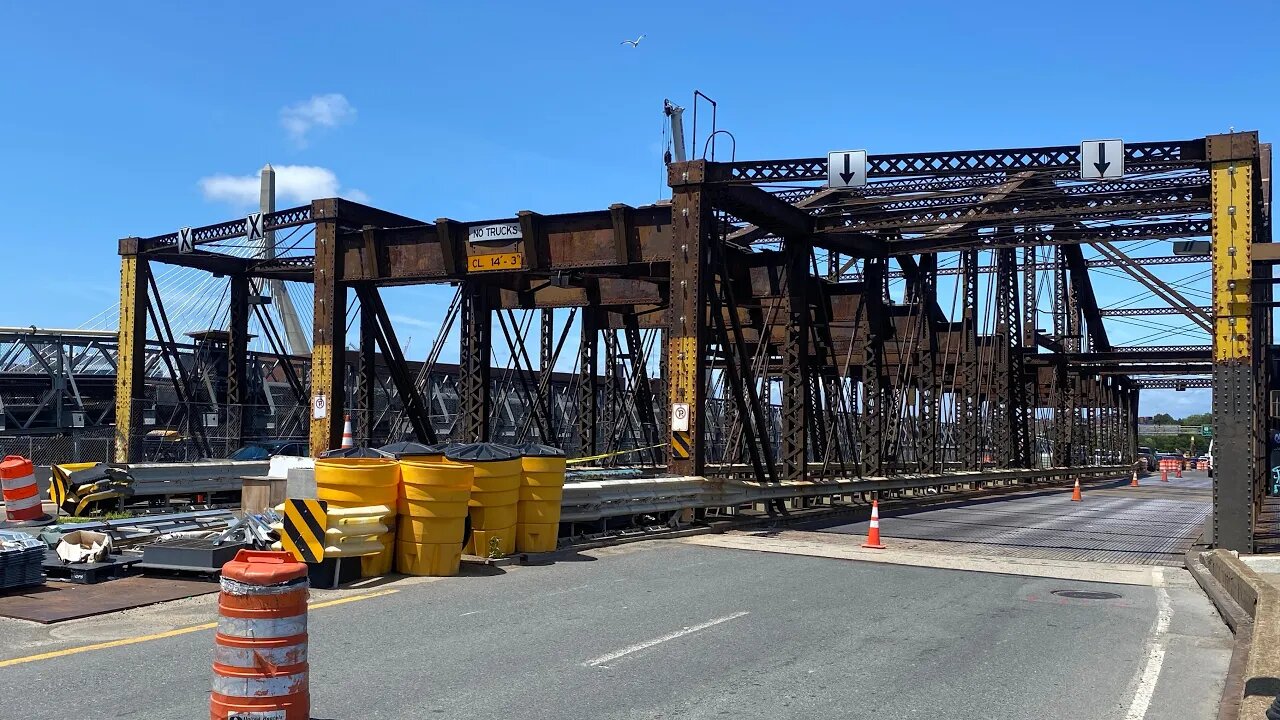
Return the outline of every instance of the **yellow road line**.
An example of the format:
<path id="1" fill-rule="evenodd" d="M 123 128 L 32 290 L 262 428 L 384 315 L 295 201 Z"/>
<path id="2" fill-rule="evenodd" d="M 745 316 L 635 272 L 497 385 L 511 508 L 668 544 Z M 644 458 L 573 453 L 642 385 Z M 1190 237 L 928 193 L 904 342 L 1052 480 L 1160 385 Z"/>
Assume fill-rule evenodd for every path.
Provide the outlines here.
<path id="1" fill-rule="evenodd" d="M 131 637 L 87 645 L 74 647 L 6 660 L 0 661 L 0 668 L 99 650 L 107 649 L 177 636 L 216 628 L 216 621 L 152 634 Z M 309 610 L 322 608 L 389 595 L 399 592 L 395 589 L 386 589 L 369 593 L 309 604 Z"/>
<path id="2" fill-rule="evenodd" d="M 318 603 L 309 604 L 309 609 L 313 609 L 329 607 L 347 603 L 379 597 L 397 593 L 398 589 L 385 589 L 379 591 L 339 598 Z"/>

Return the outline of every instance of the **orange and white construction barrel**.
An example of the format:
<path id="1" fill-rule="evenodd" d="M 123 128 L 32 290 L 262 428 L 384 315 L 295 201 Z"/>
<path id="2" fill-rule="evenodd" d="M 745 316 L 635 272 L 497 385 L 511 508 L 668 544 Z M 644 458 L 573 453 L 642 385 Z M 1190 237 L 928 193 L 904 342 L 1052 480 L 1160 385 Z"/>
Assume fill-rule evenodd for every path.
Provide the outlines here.
<path id="1" fill-rule="evenodd" d="M 6 518 L 10 521 L 27 521 L 41 519 L 44 515 L 38 488 L 34 475 L 34 469 L 31 461 L 21 456 L 11 455 L 0 461 L 0 487 L 5 506 Z"/>
<path id="2" fill-rule="evenodd" d="M 287 552 L 241 550 L 222 569 L 210 710 L 211 720 L 229 720 L 233 718 L 258 718 L 276 720 L 310 720 L 307 648 L 307 602 L 309 589 L 306 565 L 297 561 Z"/>

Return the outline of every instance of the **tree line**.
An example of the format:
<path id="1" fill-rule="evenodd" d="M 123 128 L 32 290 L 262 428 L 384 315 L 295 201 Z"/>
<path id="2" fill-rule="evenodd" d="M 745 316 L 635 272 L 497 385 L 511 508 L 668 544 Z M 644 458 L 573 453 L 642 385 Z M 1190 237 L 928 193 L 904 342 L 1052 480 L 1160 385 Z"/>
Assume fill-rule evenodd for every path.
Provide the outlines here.
<path id="1" fill-rule="evenodd" d="M 1152 448 L 1155 452 L 1186 452 L 1193 455 L 1204 454 L 1207 450 L 1210 439 L 1198 433 L 1192 434 L 1166 435 L 1140 435 L 1138 445 Z M 1178 419 L 1166 413 L 1160 413 L 1153 416 L 1150 423 L 1160 425 L 1174 425 L 1196 427 L 1213 424 L 1213 418 L 1211 413 L 1194 414 Z"/>

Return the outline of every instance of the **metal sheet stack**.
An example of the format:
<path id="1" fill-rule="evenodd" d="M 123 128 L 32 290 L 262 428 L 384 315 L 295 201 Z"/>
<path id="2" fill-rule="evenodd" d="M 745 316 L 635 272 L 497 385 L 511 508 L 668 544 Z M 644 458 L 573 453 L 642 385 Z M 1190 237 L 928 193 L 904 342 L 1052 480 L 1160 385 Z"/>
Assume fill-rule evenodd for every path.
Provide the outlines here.
<path id="1" fill-rule="evenodd" d="M 44 584 L 44 577 L 42 567 L 46 552 L 46 545 L 37 539 L 22 532 L 0 531 L 0 591 L 21 587 Z"/>

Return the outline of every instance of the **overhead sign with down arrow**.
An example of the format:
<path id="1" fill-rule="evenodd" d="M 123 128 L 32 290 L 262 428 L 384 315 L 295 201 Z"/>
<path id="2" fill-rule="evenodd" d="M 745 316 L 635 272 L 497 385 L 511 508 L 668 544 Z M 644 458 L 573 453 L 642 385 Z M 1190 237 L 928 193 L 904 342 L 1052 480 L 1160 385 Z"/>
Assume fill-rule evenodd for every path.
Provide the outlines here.
<path id="1" fill-rule="evenodd" d="M 1121 178 L 1124 174 L 1124 142 L 1120 139 L 1108 139 L 1106 140 L 1087 140 L 1081 143 L 1081 178 L 1087 180 Z"/>
<path id="2" fill-rule="evenodd" d="M 830 151 L 828 161 L 828 183 L 830 188 L 843 188 L 861 186 L 867 184 L 867 152 L 864 150 Z"/>

